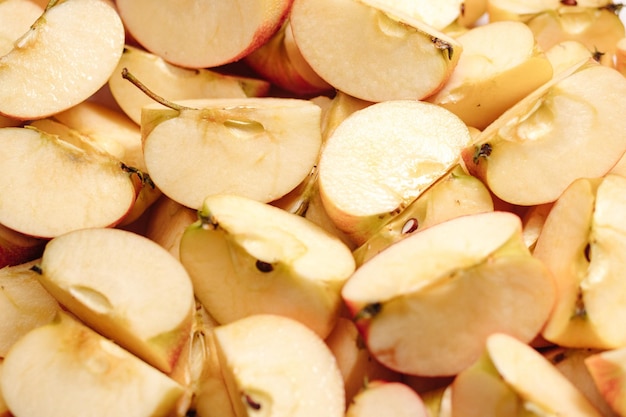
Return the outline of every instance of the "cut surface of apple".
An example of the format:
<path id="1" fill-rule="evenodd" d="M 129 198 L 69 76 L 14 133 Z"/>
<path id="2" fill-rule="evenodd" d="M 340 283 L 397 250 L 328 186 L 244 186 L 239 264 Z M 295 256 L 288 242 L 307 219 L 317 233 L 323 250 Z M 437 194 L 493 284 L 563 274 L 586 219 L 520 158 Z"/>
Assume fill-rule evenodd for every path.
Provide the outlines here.
<path id="1" fill-rule="evenodd" d="M 599 392 L 606 401 L 616 413 L 621 416 L 626 415 L 626 388 L 625 384 L 626 380 L 626 348 L 622 348 L 614 349 L 596 353 L 590 356 L 585 359 L 585 364 Z"/>
<path id="2" fill-rule="evenodd" d="M 215 337 L 223 372 L 231 397 L 237 417 L 264 415 L 275 417 L 305 417 L 314 416 L 343 417 L 345 410 L 343 381 L 334 357 L 322 339 L 301 323 L 285 317 L 273 315 L 255 315 L 215 328 Z"/>
<path id="3" fill-rule="evenodd" d="M 626 309 L 621 301 L 626 295 L 623 289 L 622 271 L 626 262 L 623 252 L 626 247 L 626 224 L 621 214 L 626 208 L 626 200 L 622 196 L 626 189 L 626 178 L 614 173 L 599 179 L 579 179 L 572 184 L 555 203 L 547 218 L 536 245 L 534 255 L 545 263 L 554 275 L 558 290 L 555 308 L 542 333 L 544 338 L 561 346 L 610 349 L 626 345 L 626 338 L 621 330 L 621 324 L 626 316 Z"/>
<path id="4" fill-rule="evenodd" d="M 200 208 L 205 198 L 210 195 L 223 193 L 240 195 L 264 202 L 272 201 L 286 194 L 298 185 L 309 173 L 316 162 L 321 145 L 321 134 L 320 130 L 321 108 L 308 100 L 272 98 L 246 98 L 242 99 L 226 99 L 184 100 L 177 103 L 190 107 L 179 111 L 152 104 L 144 108 L 142 116 L 142 130 L 145 162 L 152 180 L 165 195 L 182 204 L 193 209 Z"/>
<path id="5" fill-rule="evenodd" d="M 342 295 L 363 335 L 368 348 L 381 363 L 402 373 L 426 376 L 446 376 L 458 373 L 475 361 L 482 353 L 485 341 L 490 334 L 497 331 L 508 333 L 528 342 L 540 332 L 554 304 L 555 294 L 554 284 L 547 268 L 530 254 L 522 239 L 520 218 L 509 212 L 489 212 L 460 217 L 432 226 L 396 243 L 364 263 L 343 286 Z"/>
<path id="6" fill-rule="evenodd" d="M 205 68 L 195 69 L 188 69 L 173 65 L 159 56 L 127 44 L 116 68 L 109 79 L 108 84 L 112 95 L 117 103 L 127 116 L 137 124 L 141 123 L 141 108 L 153 103 L 152 99 L 122 77 L 122 71 L 125 67 L 154 93 L 170 100 L 197 99 L 206 98 L 243 98 L 249 96 L 263 96 L 268 92 L 270 85 L 268 81 L 252 78 L 226 75 Z"/>
<path id="7" fill-rule="evenodd" d="M 33 330 L 28 333 L 15 344 L 5 359 L 0 380 L 2 393 L 12 415 L 26 417 L 45 416 L 56 417 L 76 415 L 121 416 L 119 415 L 142 417 L 148 416 L 163 417 L 174 415 L 178 401 L 185 390 L 182 386 L 104 337 L 63 313 L 53 322 Z"/>
<path id="8" fill-rule="evenodd" d="M 621 122 L 621 110 L 626 104 L 626 80 L 618 71 L 601 65 L 591 59 L 588 63 L 580 64 L 561 74 L 523 99 L 508 110 L 481 133 L 472 145 L 463 152 L 464 161 L 470 173 L 482 179 L 495 195 L 506 202 L 523 206 L 541 204 L 555 201 L 576 178 L 593 178 L 606 174 L 622 156 L 626 148 L 626 125 Z"/>
<path id="9" fill-rule="evenodd" d="M 0 268 L 0 316 L 4 317 L 0 325 L 0 358 L 5 357 L 11 346 L 22 336 L 34 328 L 52 321 L 55 316 L 60 310 L 59 304 L 41 285 L 37 279 L 37 273 L 29 269 L 36 263 L 30 262 L 25 264 Z"/>
<path id="10" fill-rule="evenodd" d="M 242 58 L 266 42 L 280 26 L 288 13 L 293 0 L 227 0 L 204 2 L 190 1 L 162 1 L 157 4 L 149 0 L 117 0 L 117 7 L 127 29 L 136 41 L 148 50 L 170 62 L 187 68 L 201 68 L 214 67 L 236 61 Z"/>
<path id="11" fill-rule="evenodd" d="M 375 7 L 356 0 L 295 0 L 290 13 L 290 22 L 296 44 L 306 61 L 320 77 L 337 89 L 364 100 L 377 102 L 398 99 L 421 99 L 437 91 L 449 76 L 461 55 L 461 46 L 458 42 L 412 16 L 412 2 L 390 2 L 394 5 L 378 2 Z"/>
<path id="12" fill-rule="evenodd" d="M 119 161 L 108 155 L 86 151 L 63 141 L 59 137 L 47 134 L 33 128 L 1 128 L 0 133 L 0 157 L 3 162 L 0 166 L 0 223 L 11 229 L 32 236 L 50 238 L 69 231 L 87 227 L 107 227 L 118 223 L 130 210 L 135 200 L 135 189 L 129 172 L 124 169 Z"/>
<path id="13" fill-rule="evenodd" d="M 16 118 L 25 119 L 42 118 L 66 109 L 87 99 L 106 83 L 121 56 L 124 43 L 124 28 L 121 20 L 112 3 L 106 0 L 66 0 L 49 7 L 15 43 L 11 51 L 0 57 L 0 113 Z"/>
<path id="14" fill-rule="evenodd" d="M 455 69 L 441 90 L 427 99 L 451 111 L 461 118 L 466 124 L 482 130 L 514 104 L 550 79 L 553 72 L 551 64 L 537 45 L 532 32 L 524 23 L 512 21 L 490 23 L 474 28 L 456 38 L 462 45 L 463 51 Z"/>
<path id="15" fill-rule="evenodd" d="M 191 281 L 183 266 L 160 246 L 144 237 L 124 230 L 91 228 L 67 233 L 50 241 L 46 247 L 40 265 L 42 285 L 63 305 L 84 322 L 141 358 L 164 372 L 169 372 L 177 360 L 183 345 L 188 340 L 194 303 Z"/>
<path id="16" fill-rule="evenodd" d="M 358 244 L 362 244 L 388 219 L 404 209 L 427 188 L 454 166 L 459 161 L 461 150 L 470 143 L 471 139 L 468 128 L 459 118 L 447 110 L 433 104 L 417 101 L 399 100 L 374 104 L 351 114 L 335 129 L 324 145 L 319 164 L 319 186 L 323 204 L 329 216 L 335 224 Z"/>
<path id="17" fill-rule="evenodd" d="M 180 241 L 180 259 L 192 278 L 196 295 L 212 316 L 219 322 L 224 324 L 252 314 L 267 313 L 284 315 L 300 321 L 324 338 L 329 334 L 338 316 L 341 303 L 341 287 L 355 269 L 354 260 L 350 251 L 343 243 L 306 219 L 273 206 L 233 195 L 216 195 L 208 197 L 199 213 L 200 220 L 187 228 Z"/>
<path id="18" fill-rule="evenodd" d="M 374 380 L 367 383 L 364 389 L 355 396 L 352 403 L 348 407 L 346 413 L 346 417 L 374 417 L 385 416 L 408 417 L 430 417 L 422 400 L 418 394 L 406 385 L 400 382 L 390 382 L 378 380 Z"/>
<path id="19" fill-rule="evenodd" d="M 13 49 L 15 40 L 28 31 L 31 25 L 40 17 L 44 10 L 47 2 L 44 0 L 32 1 L 34 0 L 6 0 L 0 3 L 0 56 L 5 55 Z"/>

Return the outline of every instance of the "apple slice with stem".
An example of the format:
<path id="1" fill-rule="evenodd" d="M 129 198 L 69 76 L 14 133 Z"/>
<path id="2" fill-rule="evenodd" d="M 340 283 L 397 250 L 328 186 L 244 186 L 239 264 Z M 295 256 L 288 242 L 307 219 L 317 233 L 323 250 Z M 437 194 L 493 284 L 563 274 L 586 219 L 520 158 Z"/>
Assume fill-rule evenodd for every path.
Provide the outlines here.
<path id="1" fill-rule="evenodd" d="M 54 237 L 69 231 L 89 227 L 104 227 L 118 224 L 131 209 L 135 201 L 135 187 L 128 168 L 110 155 L 81 149 L 54 136 L 33 128 L 1 128 L 0 133 L 0 158 L 3 162 L 0 167 L 0 223 L 9 228 L 24 234 L 45 238 Z"/>
<path id="2" fill-rule="evenodd" d="M 537 45 L 532 32 L 524 23 L 512 21 L 490 23 L 473 28 L 456 38 L 463 48 L 463 52 L 454 71 L 443 87 L 427 100 L 449 110 L 458 116 L 468 125 L 482 130 L 514 104 L 550 79 L 553 73 L 552 65 L 543 52 Z"/>
<path id="3" fill-rule="evenodd" d="M 421 230 L 450 219 L 466 215 L 494 211 L 494 205 L 490 192 L 481 181 L 465 172 L 461 166 L 456 166 L 427 189 L 399 214 L 388 221 L 363 244 L 352 252 L 359 266 L 389 246 Z"/>
<path id="4" fill-rule="evenodd" d="M 392 416 L 401 417 L 429 417 L 427 410 L 420 396 L 408 386 L 400 382 L 392 382 L 381 380 L 374 380 L 367 383 L 367 385 L 357 394 L 349 405 L 346 412 L 345 417 L 367 417 Z"/>
<path id="5" fill-rule="evenodd" d="M 626 344 L 626 338 L 621 330 L 621 324 L 626 316 L 626 309 L 621 301 L 626 295 L 621 284 L 625 258 L 621 255 L 626 245 L 626 223 L 620 213 L 626 209 L 626 200 L 621 196 L 626 190 L 626 178 L 613 173 L 602 178 L 580 179 L 572 184 L 555 203 L 547 218 L 534 250 L 534 256 L 541 260 L 553 273 L 558 288 L 555 308 L 542 333 L 544 338 L 562 346 L 606 349 L 620 347 Z"/>
<path id="6" fill-rule="evenodd" d="M 447 376 L 454 375 L 469 366 L 481 356 L 487 337 L 494 332 L 504 332 L 529 342 L 538 335 L 550 313 L 555 299 L 555 287 L 548 269 L 538 260 L 531 255 L 522 238 L 521 220 L 516 214 L 495 211 L 459 217 L 427 228 L 396 243 L 361 265 L 344 286 L 342 295 L 359 328 L 370 351 L 382 364 L 401 373 L 424 376 Z"/>
<path id="7" fill-rule="evenodd" d="M 589 62 L 569 68 L 513 106 L 483 131 L 463 153 L 463 158 L 468 171 L 482 180 L 495 195 L 506 202 L 522 206 L 528 206 L 552 202 L 577 178 L 591 178 L 605 175 L 617 162 L 626 151 L 626 125 L 620 123 L 622 116 L 620 109 L 626 106 L 626 79 L 618 71 L 599 64 L 590 58 Z"/>
<path id="8" fill-rule="evenodd" d="M 196 296 L 218 322 L 224 324 L 253 314 L 262 313 L 280 314 L 300 321 L 325 338 L 332 329 L 337 319 L 341 305 L 341 287 L 355 269 L 354 260 L 350 251 L 343 243 L 306 219 L 273 206 L 235 195 L 214 195 L 206 198 L 199 214 L 199 220 L 187 228 L 180 241 L 180 259 L 192 278 Z"/>
<path id="9" fill-rule="evenodd" d="M 127 116 L 137 124 L 141 124 L 141 109 L 146 105 L 154 103 L 152 99 L 129 83 L 122 75 L 122 70 L 126 68 L 152 90 L 155 94 L 173 100 L 212 98 L 242 98 L 250 96 L 263 96 L 268 93 L 270 86 L 268 81 L 249 77 L 228 75 L 204 68 L 194 69 L 183 68 L 169 63 L 160 56 L 127 44 L 115 70 L 112 74 L 108 82 L 111 93 L 116 102 Z"/>
<path id="10" fill-rule="evenodd" d="M 5 357 L 11 346 L 20 338 L 32 329 L 51 322 L 60 310 L 59 304 L 42 286 L 37 279 L 38 274 L 30 269 L 38 261 L 33 261 L 28 263 L 7 267 L 0 268 L 0 316 L 4 318 L 0 325 L 0 358 Z"/>
<path id="11" fill-rule="evenodd" d="M 188 274 L 180 263 L 162 248 L 145 237 L 123 230 L 107 228 L 90 228 L 67 233 L 50 241 L 46 247 L 39 267 L 41 284 L 66 308 L 91 327 L 162 371 L 170 372 L 177 361 L 183 346 L 189 339 L 194 303 L 192 284 Z"/>
<path id="12" fill-rule="evenodd" d="M 7 54 L 13 49 L 15 40 L 29 30 L 31 25 L 39 18 L 46 8 L 47 0 L 5 0 L 0 3 L 0 56 Z"/>
<path id="13" fill-rule="evenodd" d="M 458 163 L 463 148 L 469 145 L 471 138 L 467 126 L 453 113 L 434 104 L 412 100 L 395 100 L 374 104 L 353 113 L 342 122 L 326 140 L 319 163 L 319 184 L 322 201 L 329 216 L 341 231 L 345 232 L 357 245 L 362 244 L 388 220 L 399 213 L 426 189 Z"/>
<path id="14" fill-rule="evenodd" d="M 4 399 L 13 415 L 27 417 L 43 416 L 58 417 L 72 415 L 127 416 L 143 417 L 148 415 L 165 417 L 178 414 L 178 402 L 184 392 L 184 388 L 173 380 L 91 329 L 67 315 L 61 313 L 55 321 L 30 331 L 13 346 L 3 363 L 0 385 Z"/>
<path id="15" fill-rule="evenodd" d="M 11 51 L 0 57 L 0 113 L 19 119 L 31 119 L 42 118 L 64 110 L 87 99 L 105 84 L 115 68 L 122 53 L 124 42 L 124 26 L 113 4 L 106 0 L 52 0 L 43 13 L 15 43 Z"/>
<path id="16" fill-rule="evenodd" d="M 462 47 L 458 42 L 413 16 L 412 2 L 376 2 L 375 6 L 356 0 L 295 0 L 290 13 L 290 22 L 297 47 L 311 67 L 320 77 L 337 89 L 361 99 L 374 102 L 399 99 L 421 99 L 436 92 L 449 77 L 460 57 Z"/>
<path id="17" fill-rule="evenodd" d="M 626 415 L 626 390 L 625 386 L 626 376 L 626 348 L 622 347 L 621 348 L 613 349 L 595 353 L 587 357 L 584 361 L 585 365 L 601 395 L 615 412 L 620 416 Z"/>
<path id="18" fill-rule="evenodd" d="M 127 30 L 138 43 L 153 53 L 174 64 L 189 68 L 203 68 L 214 67 L 237 61 L 262 45 L 277 31 L 289 13 L 292 0 L 242 0 L 234 1 L 226 0 L 197 3 L 193 1 L 162 1 L 157 4 L 149 0 L 117 0 L 116 4 Z"/>
<path id="19" fill-rule="evenodd" d="M 332 353 L 319 336 L 299 322 L 283 316 L 261 314 L 251 316 L 215 328 L 215 339 L 223 373 L 237 417 L 264 415 L 275 417 L 281 416 L 300 417 L 343 417 L 345 412 L 344 391 L 342 377 Z"/>

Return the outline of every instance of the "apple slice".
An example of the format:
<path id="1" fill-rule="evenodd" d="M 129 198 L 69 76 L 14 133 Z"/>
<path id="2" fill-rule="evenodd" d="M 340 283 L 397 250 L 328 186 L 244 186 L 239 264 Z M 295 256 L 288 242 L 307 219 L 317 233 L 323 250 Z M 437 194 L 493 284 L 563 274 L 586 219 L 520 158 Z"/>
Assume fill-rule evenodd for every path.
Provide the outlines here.
<path id="1" fill-rule="evenodd" d="M 325 340 L 336 360 L 344 381 L 346 404 L 350 404 L 355 396 L 369 381 L 382 380 L 389 382 L 394 381 L 401 381 L 402 375 L 385 367 L 376 360 L 367 349 L 354 322 L 346 317 L 339 317 L 332 331 Z"/>
<path id="2" fill-rule="evenodd" d="M 425 376 L 447 376 L 456 374 L 472 364 L 482 353 L 485 341 L 490 334 L 497 331 L 508 333 L 528 342 L 539 333 L 550 313 L 555 299 L 554 283 L 546 267 L 531 255 L 523 242 L 519 217 L 509 212 L 489 212 L 459 217 L 433 226 L 396 243 L 369 260 L 357 270 L 343 287 L 342 295 L 363 335 L 370 352 L 384 365 L 403 373 Z"/>
<path id="3" fill-rule="evenodd" d="M 85 100 L 105 84 L 115 68 L 122 53 L 124 42 L 124 26 L 113 4 L 106 0 L 71 0 L 59 1 L 53 0 L 44 12 L 23 36 L 16 40 L 12 50 L 0 58 L 0 113 L 19 119 L 33 119 L 45 117 L 64 110 Z"/>
<path id="4" fill-rule="evenodd" d="M 59 304 L 41 285 L 37 279 L 38 274 L 31 269 L 36 263 L 31 262 L 9 267 L 0 268 L 0 316 L 4 319 L 0 324 L 0 358 L 5 357 L 11 346 L 21 337 L 29 331 L 41 325 L 50 323 L 60 309 Z"/>
<path id="5" fill-rule="evenodd" d="M 513 336 L 501 333 L 496 333 L 488 337 L 486 344 L 486 350 L 493 365 L 501 377 L 518 395 L 522 401 L 525 409 L 538 415 L 558 415 L 576 417 L 600 417 L 601 415 L 591 404 L 587 398 L 560 372 L 545 358 L 538 352 Z"/>
<path id="6" fill-rule="evenodd" d="M 223 193 L 237 194 L 264 202 L 272 201 L 286 194 L 297 186 L 310 172 L 317 159 L 321 144 L 320 122 L 321 108 L 308 100 L 273 98 L 245 98 L 241 99 L 221 99 L 185 100 L 177 102 L 178 111 L 156 104 L 145 107 L 142 116 L 142 132 L 144 143 L 144 157 L 150 176 L 156 185 L 165 195 L 190 208 L 198 209 L 208 195 Z"/>
<path id="7" fill-rule="evenodd" d="M 320 192 L 325 209 L 334 223 L 358 245 L 362 244 L 388 220 L 399 213 L 433 183 L 456 165 L 460 158 L 461 150 L 470 143 L 471 137 L 467 127 L 459 118 L 449 111 L 433 104 L 411 100 L 399 100 L 377 103 L 355 112 L 345 119 L 326 140 L 319 164 L 319 182 Z"/>
<path id="8" fill-rule="evenodd" d="M 113 416 L 172 416 L 177 410 L 177 402 L 185 390 L 182 386 L 107 339 L 67 315 L 61 314 L 54 322 L 30 331 L 14 345 L 3 363 L 0 385 L 4 399 L 13 415 L 23 417 L 84 415 Z"/>
<path id="9" fill-rule="evenodd" d="M 538 14 L 547 10 L 554 10 L 561 4 L 561 0 L 487 0 L 487 13 L 491 22 L 500 21 L 519 21 L 526 22 Z"/>
<path id="10" fill-rule="evenodd" d="M 626 36 L 619 40 L 616 46 L 616 55 L 615 68 L 621 73 L 626 76 Z"/>
<path id="11" fill-rule="evenodd" d="M 469 28 L 474 26 L 479 20 L 485 16 L 487 9 L 488 0 L 464 0 L 461 4 L 459 18 L 458 16 L 457 21 L 461 26 Z"/>
<path id="12" fill-rule="evenodd" d="M 122 77 L 122 70 L 126 68 L 152 90 L 155 94 L 173 100 L 212 98 L 243 98 L 249 96 L 265 96 L 269 90 L 270 85 L 267 81 L 248 77 L 227 75 L 207 69 L 188 69 L 173 65 L 156 55 L 133 46 L 126 45 L 116 68 L 108 82 L 111 93 L 117 103 L 127 116 L 137 124 L 141 123 L 141 108 L 154 102 L 151 99 Z"/>
<path id="13" fill-rule="evenodd" d="M 361 99 L 374 102 L 398 99 L 421 99 L 436 92 L 447 79 L 461 56 L 461 46 L 457 41 L 414 17 L 413 2 L 408 1 L 402 2 L 365 2 L 354 0 L 295 0 L 291 9 L 290 22 L 297 47 L 311 67 L 320 77 L 337 89 Z M 418 2 L 423 6 L 425 2 Z"/>
<path id="14" fill-rule="evenodd" d="M 189 276 L 181 264 L 161 247 L 146 238 L 124 230 L 101 228 L 91 228 L 68 233 L 51 240 L 46 247 L 40 265 L 40 282 L 66 308 L 87 324 L 162 371 L 169 372 L 177 361 L 182 347 L 189 340 L 192 315 L 194 308 L 193 290 Z"/>
<path id="15" fill-rule="evenodd" d="M 43 239 L 30 236 L 24 234 L 8 228 L 0 223 L 0 268 L 7 266 L 14 266 L 35 260 L 42 255 L 47 239 Z"/>
<path id="16" fill-rule="evenodd" d="M 135 189 L 131 175 L 119 161 L 106 154 L 86 151 L 61 140 L 58 136 L 53 136 L 32 128 L 1 128 L 0 133 L 0 158 L 3 162 L 0 166 L 0 223 L 9 228 L 24 234 L 46 238 L 54 237 L 69 231 L 89 227 L 103 227 L 117 224 L 129 211 L 135 202 Z"/>
<path id="17" fill-rule="evenodd" d="M 354 260 L 350 251 L 341 241 L 307 220 L 270 205 L 234 195 L 214 195 L 207 198 L 199 213 L 199 221 L 188 227 L 180 241 L 180 259 L 192 278 L 196 296 L 218 322 L 224 324 L 252 314 L 263 313 L 280 314 L 301 321 L 322 337 L 326 337 L 331 331 L 338 316 L 341 303 L 341 287 L 354 270 Z"/>
<path id="18" fill-rule="evenodd" d="M 482 130 L 511 106 L 540 86 L 551 79 L 553 71 L 550 63 L 543 52 L 537 45 L 532 32 L 524 23 L 512 21 L 504 21 L 491 23 L 474 28 L 455 38 L 462 44 L 463 52 L 455 69 L 443 88 L 426 100 L 446 108 L 458 116 L 468 125 Z"/>
<path id="19" fill-rule="evenodd" d="M 343 417 L 345 412 L 344 389 L 341 374 L 332 354 L 321 338 L 308 328 L 295 320 L 275 315 L 253 315 L 215 329 L 215 338 L 223 372 L 237 417 L 253 416 L 261 414 L 269 416 L 312 417 Z"/>
<path id="20" fill-rule="evenodd" d="M 602 396 L 616 413 L 620 416 L 626 415 L 626 391 L 624 383 L 626 379 L 626 348 L 621 348 L 609 350 L 591 355 L 584 360 L 586 366 L 598 390 Z"/>
<path id="21" fill-rule="evenodd" d="M 576 178 L 590 178 L 602 176 L 612 168 L 626 150 L 626 125 L 620 122 L 622 115 L 620 109 L 626 107 L 626 79 L 617 71 L 597 63 L 590 58 L 588 63 L 570 68 L 513 106 L 483 131 L 463 153 L 464 161 L 470 173 L 481 179 L 497 197 L 507 202 L 522 206 L 536 205 L 555 201 Z"/>
<path id="22" fill-rule="evenodd" d="M 565 40 L 554 45 L 545 51 L 546 57 L 550 62 L 553 68 L 555 76 L 563 71 L 581 63 L 579 62 L 588 61 L 592 54 L 581 42 L 573 40 Z"/>
<path id="23" fill-rule="evenodd" d="M 7 54 L 13 49 L 15 40 L 30 29 L 30 27 L 43 13 L 47 3 L 46 0 L 5 0 L 0 3 L 0 56 Z"/>
<path id="24" fill-rule="evenodd" d="M 389 246 L 423 229 L 448 220 L 465 215 L 494 211 L 494 204 L 490 192 L 480 180 L 466 173 L 461 167 L 457 166 L 434 183 L 431 187 L 427 189 L 399 214 L 391 219 L 386 223 L 362 245 L 352 252 L 358 265 L 360 265 Z"/>
<path id="25" fill-rule="evenodd" d="M 179 260 L 180 255 L 180 241 L 185 230 L 196 221 L 198 220 L 197 210 L 186 207 L 165 196 L 161 196 L 157 202 L 151 207 L 145 233 L 146 237 L 155 242 L 164 248 L 173 256 Z"/>
<path id="26" fill-rule="evenodd" d="M 626 192 L 626 178 L 614 173 L 598 179 L 579 179 L 570 186 L 557 201 L 547 218 L 534 250 L 534 255 L 550 269 L 556 279 L 558 294 L 555 308 L 542 334 L 545 339 L 562 346 L 609 349 L 626 345 L 626 338 L 621 330 L 621 324 L 626 318 L 626 309 L 621 301 L 626 294 L 622 288 L 622 272 L 625 261 L 621 253 L 626 247 L 626 223 L 620 213 L 626 209 L 626 199 L 622 198 L 622 193 Z"/>
<path id="27" fill-rule="evenodd" d="M 189 68 L 201 68 L 214 67 L 237 61 L 265 43 L 280 27 L 289 12 L 292 0 L 242 0 L 234 1 L 226 0 L 198 3 L 194 1 L 160 1 L 158 4 L 149 0 L 117 0 L 117 6 L 126 28 L 135 40 L 148 50 L 174 64 Z"/>
<path id="28" fill-rule="evenodd" d="M 430 417 L 422 400 L 418 394 L 406 385 L 400 382 L 391 382 L 380 380 L 375 380 L 367 383 L 363 390 L 358 393 L 348 407 L 346 412 L 345 417 L 376 417 L 385 416 L 408 417 Z"/>

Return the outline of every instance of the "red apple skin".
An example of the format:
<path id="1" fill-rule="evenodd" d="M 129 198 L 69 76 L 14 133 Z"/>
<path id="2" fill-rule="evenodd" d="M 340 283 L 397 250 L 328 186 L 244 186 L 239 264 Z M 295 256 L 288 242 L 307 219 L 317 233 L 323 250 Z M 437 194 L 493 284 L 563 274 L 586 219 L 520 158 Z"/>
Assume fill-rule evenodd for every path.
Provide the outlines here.
<path id="1" fill-rule="evenodd" d="M 18 265 L 37 259 L 42 255 L 47 240 L 28 236 L 8 228 L 0 224 L 0 268 Z"/>

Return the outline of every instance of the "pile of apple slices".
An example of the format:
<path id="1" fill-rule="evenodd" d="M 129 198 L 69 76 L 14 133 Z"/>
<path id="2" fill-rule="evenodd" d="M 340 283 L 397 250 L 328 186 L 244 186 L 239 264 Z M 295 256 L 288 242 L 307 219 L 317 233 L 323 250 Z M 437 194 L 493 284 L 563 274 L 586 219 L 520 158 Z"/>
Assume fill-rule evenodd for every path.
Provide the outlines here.
<path id="1" fill-rule="evenodd" d="M 129 417 L 458 417 L 511 416 L 626 417 L 626 125 L 626 30 L 614 0 L 233 0 L 5 0 L 0 2 L 0 318 L 0 417 L 124 416 Z"/>

